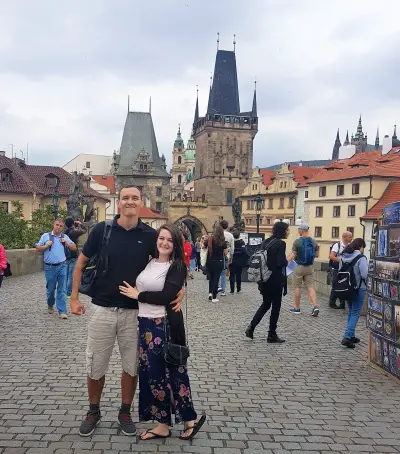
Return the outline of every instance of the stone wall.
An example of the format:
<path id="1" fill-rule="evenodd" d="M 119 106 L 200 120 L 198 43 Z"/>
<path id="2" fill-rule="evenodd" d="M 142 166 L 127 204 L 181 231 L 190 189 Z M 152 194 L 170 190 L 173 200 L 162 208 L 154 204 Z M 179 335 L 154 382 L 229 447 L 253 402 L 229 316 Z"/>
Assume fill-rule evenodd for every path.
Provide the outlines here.
<path id="1" fill-rule="evenodd" d="M 13 276 L 19 276 L 39 272 L 43 270 L 43 254 L 38 252 L 34 249 L 16 249 L 12 250 L 8 250 L 6 251 L 8 262 L 10 263 Z"/>

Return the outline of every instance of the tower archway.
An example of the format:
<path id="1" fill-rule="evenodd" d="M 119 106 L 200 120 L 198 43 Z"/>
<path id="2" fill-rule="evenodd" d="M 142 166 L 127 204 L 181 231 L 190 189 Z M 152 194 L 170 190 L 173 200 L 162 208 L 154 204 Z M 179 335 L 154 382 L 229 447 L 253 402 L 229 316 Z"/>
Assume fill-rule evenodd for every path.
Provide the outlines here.
<path id="1" fill-rule="evenodd" d="M 187 215 L 183 216 L 174 222 L 182 231 L 189 235 L 194 240 L 199 237 L 206 234 L 207 231 L 203 223 L 198 219 L 193 216 Z"/>

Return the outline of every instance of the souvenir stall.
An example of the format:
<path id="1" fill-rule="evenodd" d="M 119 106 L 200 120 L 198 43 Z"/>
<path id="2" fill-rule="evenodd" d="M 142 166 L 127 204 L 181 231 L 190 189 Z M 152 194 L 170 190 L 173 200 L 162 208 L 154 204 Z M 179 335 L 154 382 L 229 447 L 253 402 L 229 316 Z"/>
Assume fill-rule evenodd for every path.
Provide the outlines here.
<path id="1" fill-rule="evenodd" d="M 384 206 L 382 225 L 376 225 L 371 246 L 371 258 L 369 264 L 369 273 L 367 281 L 368 299 L 367 327 L 369 331 L 368 346 L 368 359 L 375 366 L 400 379 L 400 248 L 400 201 Z"/>

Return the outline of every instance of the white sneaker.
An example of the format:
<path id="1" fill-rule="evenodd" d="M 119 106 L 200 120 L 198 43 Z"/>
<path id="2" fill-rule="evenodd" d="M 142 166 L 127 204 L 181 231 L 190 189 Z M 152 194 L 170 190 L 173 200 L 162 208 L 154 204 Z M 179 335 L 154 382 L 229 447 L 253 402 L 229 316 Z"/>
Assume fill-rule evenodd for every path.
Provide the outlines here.
<path id="1" fill-rule="evenodd" d="M 220 301 L 216 298 L 211 300 L 213 301 L 211 302 L 215 303 L 218 303 Z"/>
<path id="2" fill-rule="evenodd" d="M 227 296 L 226 295 L 226 292 L 221 292 L 220 296 L 223 297 Z"/>
<path id="3" fill-rule="evenodd" d="M 210 293 L 208 297 L 208 300 L 211 301 L 212 299 L 212 293 Z"/>

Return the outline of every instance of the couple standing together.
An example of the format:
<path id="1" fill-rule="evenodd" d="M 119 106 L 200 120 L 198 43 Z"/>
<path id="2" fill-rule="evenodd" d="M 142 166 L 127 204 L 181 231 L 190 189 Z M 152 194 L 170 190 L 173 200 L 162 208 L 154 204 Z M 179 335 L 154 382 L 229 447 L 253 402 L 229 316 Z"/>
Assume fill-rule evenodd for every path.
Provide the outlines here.
<path id="1" fill-rule="evenodd" d="M 118 343 L 122 364 L 121 391 L 122 401 L 117 420 L 124 435 L 136 435 L 136 429 L 131 417 L 131 407 L 139 378 L 140 382 L 139 403 L 139 421 L 153 420 L 159 422 L 154 428 L 141 433 L 141 439 L 166 438 L 171 435 L 169 428 L 172 424 L 172 412 L 177 423 L 185 423 L 179 438 L 186 440 L 193 438 L 205 421 L 204 415 L 198 420 L 193 404 L 186 365 L 174 366 L 165 362 L 164 347 L 168 342 L 181 345 L 186 345 L 184 322 L 181 309 L 187 272 L 184 260 L 183 236 L 175 226 L 164 225 L 157 232 L 140 220 L 139 213 L 143 203 L 141 193 L 136 187 L 128 186 L 120 190 L 117 203 L 120 214 L 113 220 L 110 237 L 106 250 L 108 265 L 107 275 L 95 280 L 92 302 L 96 307 L 88 325 L 88 338 L 86 355 L 89 408 L 86 418 L 82 421 L 79 432 L 83 436 L 91 436 L 101 419 L 100 402 L 105 382 L 105 377 L 116 339 Z M 90 258 L 101 252 L 105 223 L 100 223 L 91 231 L 76 264 L 71 300 L 71 313 L 77 315 L 85 313 L 85 308 L 78 299 L 79 286 L 84 268 Z"/>

